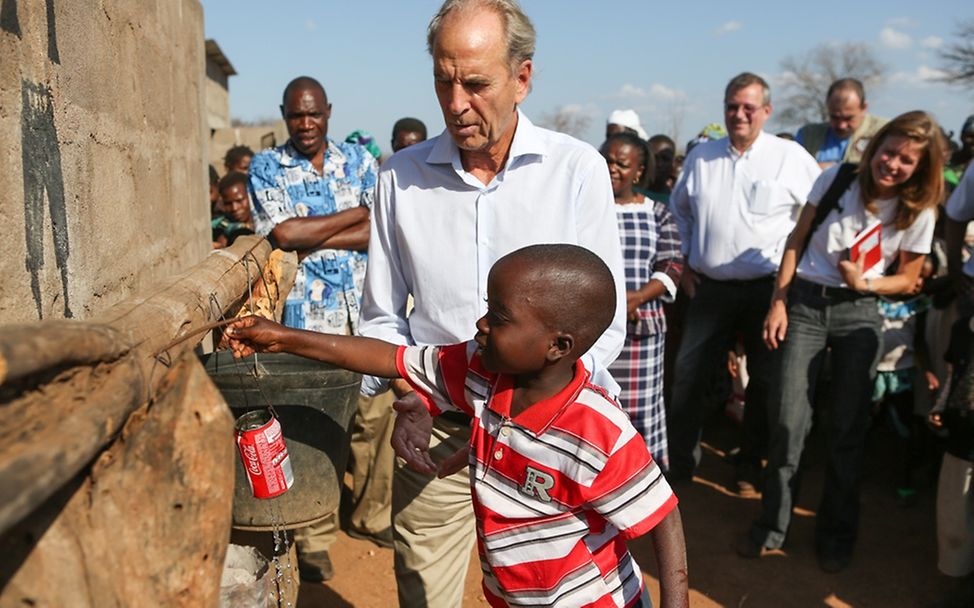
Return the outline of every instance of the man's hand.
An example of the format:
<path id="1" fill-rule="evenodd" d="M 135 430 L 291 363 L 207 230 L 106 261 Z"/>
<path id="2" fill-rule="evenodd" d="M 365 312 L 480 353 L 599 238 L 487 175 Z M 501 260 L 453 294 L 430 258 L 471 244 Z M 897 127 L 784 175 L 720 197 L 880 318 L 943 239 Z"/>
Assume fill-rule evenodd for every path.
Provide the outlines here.
<path id="1" fill-rule="evenodd" d="M 696 295 L 697 287 L 701 280 L 699 275 L 687 265 L 682 272 L 680 283 L 681 290 L 692 300 Z"/>
<path id="2" fill-rule="evenodd" d="M 468 445 L 453 453 L 441 462 L 437 470 L 437 478 L 445 478 L 464 469 L 469 463 L 470 447 Z"/>
<path id="3" fill-rule="evenodd" d="M 392 446 L 397 454 L 404 460 L 409 467 L 418 472 L 431 475 L 438 471 L 429 454 L 429 442 L 432 432 L 432 418 L 425 405 L 415 393 L 412 392 L 393 402 L 393 407 L 397 413 L 391 441 Z"/>
<path id="4" fill-rule="evenodd" d="M 225 328 L 220 347 L 231 349 L 234 358 L 241 358 L 246 357 L 256 352 L 280 352 L 284 350 L 283 343 L 288 330 L 284 326 L 258 316 L 247 316 L 236 320 Z"/>
<path id="5" fill-rule="evenodd" d="M 772 301 L 768 314 L 764 322 L 763 333 L 763 339 L 768 348 L 772 350 L 776 350 L 786 337 L 788 322 L 786 303 L 778 298 Z"/>

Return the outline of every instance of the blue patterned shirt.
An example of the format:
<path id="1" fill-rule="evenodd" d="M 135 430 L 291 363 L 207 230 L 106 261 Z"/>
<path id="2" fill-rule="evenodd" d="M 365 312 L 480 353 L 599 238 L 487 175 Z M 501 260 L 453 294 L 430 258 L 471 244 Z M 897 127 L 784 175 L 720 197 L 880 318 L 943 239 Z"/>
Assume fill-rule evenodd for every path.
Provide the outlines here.
<path id="1" fill-rule="evenodd" d="M 372 208 L 375 195 L 377 168 L 376 160 L 361 145 L 329 140 L 324 158 L 323 176 L 314 169 L 309 159 L 297 152 L 290 143 L 260 152 L 254 156 L 250 168 L 250 186 L 256 232 L 265 237 L 278 224 L 289 218 L 328 215 L 359 206 Z M 334 334 L 347 333 L 348 329 L 357 330 L 366 263 L 366 253 L 348 250 L 321 249 L 308 254 L 300 263 L 294 285 L 287 297 L 282 321 L 287 326 Z"/>

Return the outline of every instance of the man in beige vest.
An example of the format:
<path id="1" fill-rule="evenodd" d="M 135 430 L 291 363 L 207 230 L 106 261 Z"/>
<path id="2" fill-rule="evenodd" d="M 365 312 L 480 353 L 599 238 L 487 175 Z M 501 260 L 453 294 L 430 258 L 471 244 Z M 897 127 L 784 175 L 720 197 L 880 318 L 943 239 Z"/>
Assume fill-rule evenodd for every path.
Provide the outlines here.
<path id="1" fill-rule="evenodd" d="M 851 78 L 843 78 L 832 83 L 828 90 L 826 103 L 829 116 L 829 122 L 808 124 L 801 128 L 795 138 L 816 160 L 823 169 L 834 164 L 844 162 L 858 163 L 871 138 L 887 121 L 866 113 L 868 107 L 863 86 L 859 80 Z"/>

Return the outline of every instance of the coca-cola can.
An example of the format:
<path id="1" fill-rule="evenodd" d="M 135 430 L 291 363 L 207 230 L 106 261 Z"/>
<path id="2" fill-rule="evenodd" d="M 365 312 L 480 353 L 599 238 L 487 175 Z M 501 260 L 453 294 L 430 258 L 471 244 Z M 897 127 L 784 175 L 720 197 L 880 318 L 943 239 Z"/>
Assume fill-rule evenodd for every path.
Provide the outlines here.
<path id="1" fill-rule="evenodd" d="M 280 423 L 268 410 L 255 410 L 240 416 L 235 422 L 236 439 L 243 466 L 248 478 L 253 494 L 257 498 L 273 498 L 286 492 L 293 484 L 293 474 Z"/>

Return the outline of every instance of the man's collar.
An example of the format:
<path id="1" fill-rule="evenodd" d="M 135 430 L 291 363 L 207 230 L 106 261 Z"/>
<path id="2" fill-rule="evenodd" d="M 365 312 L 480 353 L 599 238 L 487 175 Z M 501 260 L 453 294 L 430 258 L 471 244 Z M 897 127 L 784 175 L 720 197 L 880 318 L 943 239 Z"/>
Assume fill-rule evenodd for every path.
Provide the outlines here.
<path id="1" fill-rule="evenodd" d="M 751 144 L 751 145 L 742 152 L 736 149 L 728 135 L 727 139 L 727 149 L 729 154 L 734 158 L 742 157 L 763 146 L 765 140 L 768 135 L 762 129 L 756 138 Z"/>
<path id="2" fill-rule="evenodd" d="M 547 153 L 547 148 L 538 128 L 518 108 L 516 128 L 505 168 L 511 165 L 516 158 L 530 155 L 543 156 Z M 444 129 L 430 150 L 425 161 L 430 164 L 451 164 L 455 167 L 462 168 L 459 149 L 456 145 L 448 129 Z"/>
<path id="3" fill-rule="evenodd" d="M 515 422 L 520 426 L 526 428 L 538 436 L 546 431 L 558 416 L 575 401 L 588 382 L 590 375 L 580 360 L 576 360 L 574 367 L 574 374 L 572 379 L 561 391 L 549 398 L 533 404 L 515 418 Z M 513 377 L 508 375 L 500 374 L 497 379 L 488 407 L 496 413 L 510 418 L 511 404 L 513 393 Z"/>
<path id="4" fill-rule="evenodd" d="M 280 152 L 280 165 L 288 167 L 299 167 L 306 163 L 310 164 L 310 159 L 298 151 L 289 138 L 286 143 L 279 148 Z M 331 139 L 326 137 L 325 140 L 326 145 L 325 156 L 326 160 L 331 155 L 335 154 L 344 157 L 339 147 Z"/>

